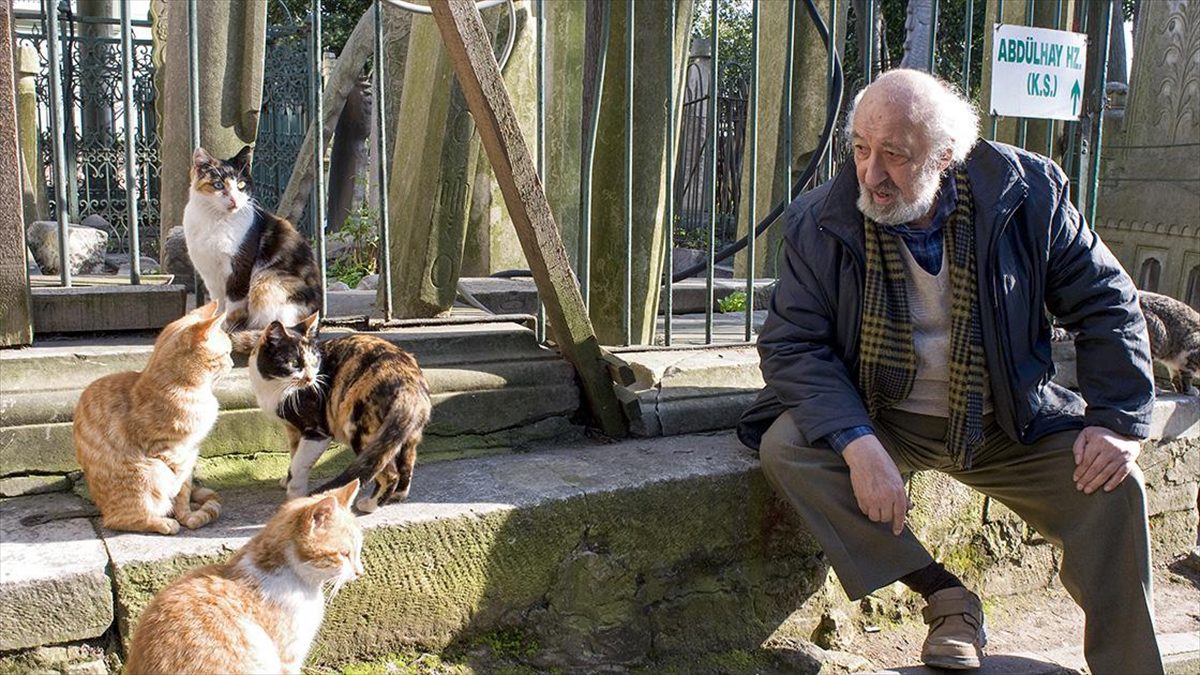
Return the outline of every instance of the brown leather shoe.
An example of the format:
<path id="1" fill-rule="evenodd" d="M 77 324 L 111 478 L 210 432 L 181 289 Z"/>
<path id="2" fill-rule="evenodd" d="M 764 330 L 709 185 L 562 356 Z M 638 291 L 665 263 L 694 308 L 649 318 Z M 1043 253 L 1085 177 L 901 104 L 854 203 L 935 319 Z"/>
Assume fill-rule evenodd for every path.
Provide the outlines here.
<path id="1" fill-rule="evenodd" d="M 983 657 L 986 635 L 981 602 L 978 596 L 963 587 L 953 587 L 936 592 L 927 599 L 927 605 L 922 611 L 925 622 L 930 628 L 922 649 L 921 661 L 931 667 L 965 670 L 979 668 Z"/>

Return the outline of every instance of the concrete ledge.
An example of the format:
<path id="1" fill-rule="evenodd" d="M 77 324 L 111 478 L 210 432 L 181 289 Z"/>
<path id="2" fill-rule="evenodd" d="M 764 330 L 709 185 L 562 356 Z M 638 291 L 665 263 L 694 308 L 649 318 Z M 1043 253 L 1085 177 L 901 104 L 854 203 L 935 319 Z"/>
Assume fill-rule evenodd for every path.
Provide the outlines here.
<path id="1" fill-rule="evenodd" d="M 555 353 L 537 346 L 530 330 L 511 324 L 468 326 L 382 331 L 376 334 L 418 354 L 433 395 L 434 411 L 421 451 L 424 458 L 468 455 L 512 449 L 547 440 L 564 440 L 580 436 L 583 429 L 570 422 L 581 402 L 572 367 Z M 0 477 L 34 473 L 65 473 L 76 469 L 71 438 L 72 411 L 83 389 L 95 379 L 109 373 L 143 368 L 152 346 L 151 337 L 119 341 L 51 341 L 47 346 L 19 352 L 0 352 L 0 366 L 5 374 L 0 386 Z M 259 412 L 245 367 L 236 368 L 216 386 L 222 408 L 217 424 L 202 446 L 202 456 L 249 455 L 286 449 L 283 431 Z M 326 338 L 348 333 L 343 329 L 329 329 Z"/>
<path id="2" fill-rule="evenodd" d="M 113 589 L 106 571 L 109 560 L 104 547 L 88 519 L 75 519 L 28 527 L 20 525 L 20 519 L 30 514 L 63 511 L 87 506 L 82 500 L 70 495 L 40 495 L 0 501 L 0 652 L 101 636 L 113 621 Z"/>
<path id="3" fill-rule="evenodd" d="M 186 313 L 187 291 L 183 285 L 140 285 L 136 286 L 103 286 L 59 288 L 32 288 L 32 314 L 35 334 L 154 330 L 161 328 Z"/>
<path id="4" fill-rule="evenodd" d="M 512 627 L 535 636 L 540 650 L 530 659 L 542 667 L 636 664 L 653 657 L 758 645 L 820 586 L 826 571 L 813 545 L 772 498 L 751 454 L 726 434 L 578 446 L 533 454 L 447 462 L 418 468 L 409 501 L 364 517 L 366 577 L 346 587 L 330 605 L 312 660 L 326 666 L 380 656 L 413 646 L 436 650 L 464 637 Z M 222 518 L 211 527 L 170 537 L 102 532 L 112 558 L 121 634 L 125 637 L 154 592 L 189 567 L 228 555 L 252 536 L 278 504 L 282 494 L 277 491 L 226 492 Z"/>

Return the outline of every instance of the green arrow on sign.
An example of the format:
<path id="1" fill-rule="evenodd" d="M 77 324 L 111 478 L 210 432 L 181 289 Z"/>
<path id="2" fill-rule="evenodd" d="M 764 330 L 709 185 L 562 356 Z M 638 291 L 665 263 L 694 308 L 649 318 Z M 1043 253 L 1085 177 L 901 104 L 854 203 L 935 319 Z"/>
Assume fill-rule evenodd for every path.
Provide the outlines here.
<path id="1" fill-rule="evenodd" d="M 1077 108 L 1078 110 L 1078 103 L 1081 93 L 1079 80 L 1077 79 L 1075 82 L 1070 94 L 1073 102 L 1073 114 L 1078 115 Z"/>

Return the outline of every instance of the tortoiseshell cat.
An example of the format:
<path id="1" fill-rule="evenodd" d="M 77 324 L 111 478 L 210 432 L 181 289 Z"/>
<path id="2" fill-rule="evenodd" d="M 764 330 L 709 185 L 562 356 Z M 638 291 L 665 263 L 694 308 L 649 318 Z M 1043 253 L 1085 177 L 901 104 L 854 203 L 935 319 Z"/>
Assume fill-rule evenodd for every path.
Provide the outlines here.
<path id="1" fill-rule="evenodd" d="M 1176 391 L 1196 396 L 1200 394 L 1192 380 L 1200 375 L 1200 313 L 1179 300 L 1163 295 L 1146 291 L 1139 291 L 1139 302 L 1147 323 L 1152 357 L 1167 367 Z"/>
<path id="2" fill-rule="evenodd" d="M 74 412 L 73 431 L 76 459 L 82 468 L 91 497 L 99 509 L 105 528 L 175 534 L 181 526 L 194 529 L 214 521 L 220 514 L 219 498 L 212 490 L 192 487 L 193 469 L 199 454 L 199 445 L 217 420 L 218 402 L 213 392 L 214 382 L 232 369 L 230 340 L 221 327 L 223 316 L 216 313 L 217 303 L 212 302 L 167 325 L 159 335 L 144 371 L 109 374 L 91 383 L 82 394 Z"/>
<path id="3" fill-rule="evenodd" d="M 417 449 L 431 413 L 431 400 L 424 375 L 412 355 L 383 339 L 366 335 L 353 335 L 317 342 L 318 316 L 314 314 L 290 330 L 276 321 L 264 330 L 249 359 L 250 378 L 261 410 L 283 421 L 288 434 L 292 458 L 288 475 L 283 482 L 290 498 L 307 494 L 309 471 L 334 439 L 349 446 L 357 456 L 347 470 L 317 489 L 321 491 L 358 479 L 362 482 L 376 481 L 374 493 L 358 500 L 356 507 L 369 514 L 394 496 L 403 501 L 408 495 Z"/>
<path id="4" fill-rule="evenodd" d="M 210 565 L 189 572 L 159 592 L 142 614 L 133 635 L 125 672 L 131 675 L 177 673 L 299 673 L 322 621 L 325 605 L 324 588 L 331 587 L 334 595 L 342 584 L 358 578 L 365 572 L 361 560 L 362 533 L 349 507 L 359 485 L 356 481 L 330 493 L 292 500 L 281 506 L 260 532 L 224 564 Z"/>
<path id="5" fill-rule="evenodd" d="M 190 258 L 212 298 L 219 302 L 219 311 L 227 312 L 229 328 L 234 334 L 234 351 L 248 353 L 262 328 L 277 320 L 292 326 L 319 309 L 321 300 L 320 269 L 308 241 L 291 223 L 262 209 L 252 198 L 253 185 L 250 168 L 252 149 L 247 145 L 235 157 L 223 161 L 212 157 L 202 148 L 196 148 L 193 157 L 190 194 L 183 216 L 184 233 Z"/>

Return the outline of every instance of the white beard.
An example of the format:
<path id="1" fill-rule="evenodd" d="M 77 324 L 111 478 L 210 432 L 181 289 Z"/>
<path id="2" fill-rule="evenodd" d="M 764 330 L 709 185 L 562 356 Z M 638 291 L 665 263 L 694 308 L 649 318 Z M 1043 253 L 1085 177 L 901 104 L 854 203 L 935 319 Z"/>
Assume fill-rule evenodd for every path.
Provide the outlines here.
<path id="1" fill-rule="evenodd" d="M 916 221 L 928 213 L 936 201 L 941 181 L 941 172 L 935 163 L 931 162 L 924 167 L 918 175 L 915 185 L 917 195 L 911 200 L 906 200 L 897 192 L 894 202 L 886 206 L 876 205 L 867 190 L 860 185 L 860 193 L 857 204 L 859 210 L 874 222 L 884 225 L 899 225 Z"/>

